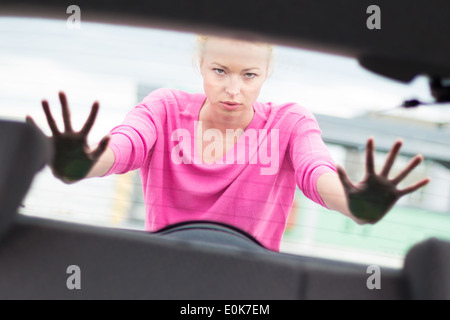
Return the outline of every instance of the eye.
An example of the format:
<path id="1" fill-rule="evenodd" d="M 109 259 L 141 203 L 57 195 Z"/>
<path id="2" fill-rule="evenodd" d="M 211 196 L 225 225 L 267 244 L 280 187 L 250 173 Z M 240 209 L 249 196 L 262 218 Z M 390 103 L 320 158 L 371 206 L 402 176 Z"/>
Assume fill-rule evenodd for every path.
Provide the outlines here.
<path id="1" fill-rule="evenodd" d="M 224 70 L 222 69 L 216 68 L 212 69 L 217 73 L 215 74 L 222 75 L 224 74 Z"/>
<path id="2" fill-rule="evenodd" d="M 257 74 L 253 73 L 245 73 L 245 77 L 248 79 L 249 79 L 253 78 L 257 76 Z"/>

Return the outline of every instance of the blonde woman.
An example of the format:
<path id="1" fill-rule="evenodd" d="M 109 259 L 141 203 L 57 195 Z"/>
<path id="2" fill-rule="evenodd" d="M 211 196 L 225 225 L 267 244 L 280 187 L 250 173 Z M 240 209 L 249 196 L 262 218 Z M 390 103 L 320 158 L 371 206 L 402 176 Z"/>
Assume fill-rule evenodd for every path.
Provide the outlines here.
<path id="1" fill-rule="evenodd" d="M 374 142 L 370 138 L 367 143 L 366 177 L 356 185 L 350 182 L 343 168 L 336 166 L 322 139 L 319 127 L 312 113 L 296 103 L 263 103 L 258 101 L 260 91 L 272 68 L 272 47 L 268 44 L 216 37 L 198 36 L 198 65 L 203 79 L 204 93 L 192 93 L 166 88 L 158 89 L 151 93 L 126 116 L 122 124 L 116 127 L 93 149 L 86 145 L 86 137 L 94 122 L 99 106 L 96 102 L 86 123 L 81 132 L 74 132 L 71 127 L 68 104 L 64 93 L 60 93 L 65 129 L 64 133 L 58 130 L 46 101 L 42 102 L 53 137 L 56 153 L 51 167 L 55 176 L 68 183 L 91 177 L 101 177 L 112 174 L 122 174 L 139 168 L 146 207 L 146 230 L 155 231 L 183 221 L 203 220 L 219 222 L 234 226 L 252 235 L 266 248 L 278 252 L 297 186 L 311 200 L 331 210 L 338 211 L 360 224 L 377 222 L 385 215 L 401 196 L 414 191 L 428 183 L 428 178 L 402 190 L 395 188 L 424 158 L 417 154 L 396 178 L 387 178 L 401 146 L 401 141 L 396 141 L 380 174 L 374 171 Z"/>

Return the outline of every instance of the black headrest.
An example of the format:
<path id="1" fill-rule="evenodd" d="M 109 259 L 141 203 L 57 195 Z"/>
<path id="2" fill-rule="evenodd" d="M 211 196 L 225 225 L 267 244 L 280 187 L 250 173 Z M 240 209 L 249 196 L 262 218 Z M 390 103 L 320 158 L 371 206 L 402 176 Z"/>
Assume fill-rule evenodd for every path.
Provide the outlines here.
<path id="1" fill-rule="evenodd" d="M 49 139 L 41 132 L 34 127 L 28 124 L 19 122 L 3 121 L 0 120 L 0 237 L 10 225 L 17 210 L 25 196 L 32 182 L 34 175 L 50 161 L 52 154 L 52 148 Z"/>
<path id="2" fill-rule="evenodd" d="M 430 238 L 415 245 L 410 249 L 405 258 L 405 264 L 404 269 L 409 285 L 412 299 L 425 300 L 450 300 L 450 241 L 434 238 Z"/>

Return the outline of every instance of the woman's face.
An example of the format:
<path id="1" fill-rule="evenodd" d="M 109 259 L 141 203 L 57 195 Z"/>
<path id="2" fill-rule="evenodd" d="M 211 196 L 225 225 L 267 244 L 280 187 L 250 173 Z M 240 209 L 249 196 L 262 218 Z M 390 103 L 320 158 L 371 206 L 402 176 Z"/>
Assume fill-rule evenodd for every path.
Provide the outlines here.
<path id="1" fill-rule="evenodd" d="M 237 116 L 242 115 L 252 109 L 252 105 L 257 99 L 263 84 L 267 77 L 270 54 L 269 46 L 250 43 L 232 39 L 227 39 L 211 37 L 205 45 L 203 55 L 200 61 L 200 68 L 203 79 L 205 93 L 210 107 L 218 114 L 227 117 L 235 115 Z"/>

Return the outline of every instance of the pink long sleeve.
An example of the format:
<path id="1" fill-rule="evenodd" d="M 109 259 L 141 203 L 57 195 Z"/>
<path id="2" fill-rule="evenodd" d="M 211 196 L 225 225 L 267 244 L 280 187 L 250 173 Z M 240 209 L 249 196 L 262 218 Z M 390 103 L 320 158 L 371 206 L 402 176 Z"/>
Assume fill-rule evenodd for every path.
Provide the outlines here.
<path id="1" fill-rule="evenodd" d="M 320 136 L 320 130 L 312 114 L 296 103 L 280 104 L 254 102 L 255 116 L 234 147 L 214 164 L 202 163 L 195 141 L 199 112 L 206 98 L 202 92 L 194 94 L 172 89 L 158 89 L 148 96 L 128 114 L 122 124 L 113 129 L 110 144 L 117 160 L 107 174 L 124 173 L 131 170 L 140 169 L 144 197 L 146 205 L 146 230 L 155 231 L 170 224 L 190 220 L 207 220 L 231 224 L 251 234 L 270 250 L 278 251 L 292 204 L 296 187 L 300 188 L 307 197 L 320 204 L 325 205 L 317 192 L 316 184 L 318 178 L 323 172 L 334 171 L 334 163 Z"/>
<path id="2" fill-rule="evenodd" d="M 317 179 L 324 173 L 332 171 L 336 172 L 335 165 L 326 146 L 321 137 L 321 131 L 313 114 L 304 108 L 299 107 L 294 112 L 301 116 L 295 125 L 291 136 L 290 147 L 290 154 L 295 172 L 296 182 L 299 188 L 303 192 L 306 197 L 323 206 L 326 207 L 317 190 Z"/>

